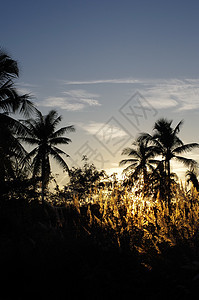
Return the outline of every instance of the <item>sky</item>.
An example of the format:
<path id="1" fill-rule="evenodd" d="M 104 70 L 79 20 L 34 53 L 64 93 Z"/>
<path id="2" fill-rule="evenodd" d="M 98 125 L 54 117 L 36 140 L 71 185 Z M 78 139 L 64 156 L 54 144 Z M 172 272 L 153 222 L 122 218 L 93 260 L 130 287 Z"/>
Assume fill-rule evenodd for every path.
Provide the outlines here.
<path id="1" fill-rule="evenodd" d="M 94 162 L 97 168 L 106 170 L 109 174 L 115 171 L 122 172 L 118 167 L 119 161 L 125 158 L 120 154 L 125 147 L 129 147 L 140 132 L 151 132 L 156 119 L 163 117 L 173 120 L 174 127 L 182 118 L 184 122 L 180 135 L 181 139 L 186 143 L 191 142 L 199 142 L 198 128 L 199 104 L 199 2 L 192 0 L 149 0 L 59 0 L 53 1 L 39 0 L 12 0 L 1 3 L 1 16 L 0 20 L 1 36 L 0 48 L 7 51 L 12 58 L 17 60 L 20 68 L 20 78 L 15 82 L 20 93 L 31 93 L 35 105 L 46 115 L 51 109 L 55 109 L 64 117 L 60 126 L 74 125 L 77 131 L 68 135 L 73 142 L 66 146 L 59 146 L 71 156 L 67 160 L 69 167 L 82 165 L 82 155 L 87 155 L 90 162 Z M 183 177 L 186 170 L 183 166 L 174 163 L 173 167 L 179 176 Z M 65 177 L 60 169 L 52 164 L 54 174 L 60 173 L 59 181 L 64 183 Z M 194 151 L 188 156 L 199 160 L 199 151 Z"/>

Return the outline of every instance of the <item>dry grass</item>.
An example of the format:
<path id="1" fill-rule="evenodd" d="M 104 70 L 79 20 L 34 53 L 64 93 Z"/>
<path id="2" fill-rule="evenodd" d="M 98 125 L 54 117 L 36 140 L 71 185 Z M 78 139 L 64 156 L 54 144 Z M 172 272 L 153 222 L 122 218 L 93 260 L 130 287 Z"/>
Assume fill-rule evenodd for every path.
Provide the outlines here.
<path id="1" fill-rule="evenodd" d="M 171 215 L 165 202 L 158 197 L 154 200 L 139 195 L 135 192 L 131 193 L 122 187 L 117 186 L 109 190 L 96 190 L 89 195 L 87 203 L 75 196 L 71 204 L 61 199 L 57 206 L 49 204 L 43 207 L 37 200 L 29 202 L 25 199 L 17 199 L 1 202 L 1 223 L 2 227 L 1 242 L 1 273 L 7 288 L 7 282 L 16 282 L 20 288 L 22 281 L 32 291 L 38 290 L 37 295 L 43 290 L 43 298 L 48 298 L 46 292 L 51 297 L 51 292 L 55 292 L 54 298 L 60 298 L 69 293 L 73 300 L 75 291 L 81 291 L 81 294 L 91 298 L 100 295 L 99 299 L 126 297 L 132 294 L 135 298 L 160 299 L 163 294 L 169 299 L 185 299 L 190 299 L 198 293 L 199 273 L 199 237 L 198 233 L 199 217 L 199 210 L 198 193 L 193 189 L 188 193 L 180 186 L 173 191 L 173 198 Z M 20 297 L 15 299 L 21 299 L 21 288 L 19 289 Z M 16 270 L 14 274 L 11 279 L 12 270 Z M 24 299 L 28 298 L 26 293 Z"/>
<path id="2" fill-rule="evenodd" d="M 175 196 L 172 200 L 172 210 L 170 214 L 167 204 L 157 196 L 157 200 L 147 198 L 117 187 L 110 192 L 102 190 L 89 196 L 90 202 L 80 206 L 78 199 L 74 198 L 73 204 L 79 216 L 78 229 L 83 228 L 92 236 L 105 247 L 118 247 L 120 250 L 127 249 L 131 251 L 135 250 L 142 254 L 152 255 L 152 256 L 160 254 L 165 247 L 172 247 L 185 242 L 191 243 L 198 237 L 199 219 L 199 207 L 198 194 L 194 188 L 188 193 L 181 187 L 176 188 L 174 192 Z"/>

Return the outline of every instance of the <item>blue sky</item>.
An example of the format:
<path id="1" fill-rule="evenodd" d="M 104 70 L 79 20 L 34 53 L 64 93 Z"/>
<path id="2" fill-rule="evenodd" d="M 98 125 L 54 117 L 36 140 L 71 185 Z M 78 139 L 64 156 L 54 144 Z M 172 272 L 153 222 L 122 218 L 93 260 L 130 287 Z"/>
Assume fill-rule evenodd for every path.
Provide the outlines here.
<path id="1" fill-rule="evenodd" d="M 31 92 L 35 97 L 34 101 L 42 112 L 46 113 L 51 109 L 57 109 L 59 113 L 63 115 L 62 125 L 69 124 L 75 124 L 76 132 L 70 136 L 74 143 L 63 149 L 72 156 L 69 164 L 81 164 L 80 154 L 86 152 L 99 168 L 109 169 L 110 172 L 117 169 L 123 147 L 129 146 L 139 131 L 151 131 L 153 124 L 158 118 L 163 116 L 174 120 L 174 125 L 183 118 L 185 122 L 180 137 L 186 142 L 198 141 L 197 133 L 199 106 L 199 2 L 194 0 L 180 1 L 108 0 L 88 0 L 25 1 L 15 0 L 1 3 L 1 47 L 20 63 L 20 77 L 17 83 L 20 92 Z M 174 165 L 177 171 L 183 175 L 183 167 Z M 192 153 L 197 160 L 198 152 Z M 145 107 L 146 111 L 141 110 L 140 106 Z M 138 116 L 133 115 L 132 109 Z M 110 133 L 108 137 L 105 132 Z"/>

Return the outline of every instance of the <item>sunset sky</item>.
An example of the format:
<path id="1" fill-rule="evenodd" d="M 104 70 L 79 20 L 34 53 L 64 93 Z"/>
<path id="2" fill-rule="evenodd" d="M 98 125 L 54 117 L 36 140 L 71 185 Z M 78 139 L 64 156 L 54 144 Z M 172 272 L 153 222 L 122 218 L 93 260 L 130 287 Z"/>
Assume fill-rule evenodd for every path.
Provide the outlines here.
<path id="1" fill-rule="evenodd" d="M 84 154 L 99 168 L 106 169 L 109 173 L 117 171 L 119 161 L 124 158 L 121 154 L 123 148 L 129 147 L 138 133 L 144 131 L 151 132 L 154 122 L 162 116 L 173 120 L 175 126 L 182 118 L 184 122 L 180 136 L 184 142 L 199 142 L 199 33 L 199 2 L 192 0 L 183 1 L 171 0 L 163 1 L 145 0 L 70 0 L 40 0 L 28 1 L 13 0 L 2 2 L 0 23 L 1 31 L 1 47 L 20 63 L 20 77 L 16 84 L 21 93 L 29 92 L 34 96 L 33 101 L 44 114 L 54 108 L 64 117 L 61 126 L 74 124 L 76 129 L 76 133 L 69 133 L 73 143 L 63 148 L 71 157 L 68 161 L 69 166 L 75 166 L 82 165 L 81 159 Z M 186 170 L 182 165 L 173 165 L 177 174 L 183 177 Z M 199 150 L 187 155 L 199 161 Z M 54 166 L 53 172 L 61 172 L 59 168 Z"/>

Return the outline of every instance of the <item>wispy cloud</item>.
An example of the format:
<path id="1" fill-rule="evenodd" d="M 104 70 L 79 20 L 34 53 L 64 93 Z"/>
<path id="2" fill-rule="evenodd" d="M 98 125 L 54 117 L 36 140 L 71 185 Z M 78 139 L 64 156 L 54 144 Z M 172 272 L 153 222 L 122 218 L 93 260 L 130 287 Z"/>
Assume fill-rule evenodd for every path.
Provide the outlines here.
<path id="1" fill-rule="evenodd" d="M 49 98 L 45 98 L 42 102 L 39 103 L 40 106 L 49 107 L 57 107 L 66 110 L 71 111 L 75 111 L 82 110 L 84 108 L 84 104 L 75 102 L 74 103 L 70 102 L 67 98 L 61 97 L 47 97 Z"/>
<path id="2" fill-rule="evenodd" d="M 144 95 L 151 104 L 158 109 L 162 109 L 171 108 L 175 109 L 177 111 L 186 111 L 190 110 L 199 109 L 199 80 L 197 79 L 194 80 L 190 79 L 181 80 L 175 79 L 171 79 L 169 80 L 160 80 L 156 83 L 148 83 L 143 90 Z"/>
<path id="3" fill-rule="evenodd" d="M 135 89 L 140 91 L 152 105 L 158 109 L 166 109 L 171 108 L 177 111 L 186 111 L 190 110 L 199 109 L 199 78 L 191 79 L 181 79 L 175 78 L 165 79 L 157 78 L 159 79 L 129 78 L 114 78 L 112 79 L 101 79 L 97 80 L 77 81 L 64 81 L 64 84 L 69 85 L 86 85 L 109 84 L 129 84 L 133 85 L 133 89 L 135 92 Z"/>
<path id="4" fill-rule="evenodd" d="M 87 85 L 110 84 L 118 84 L 120 85 L 129 84 L 128 89 L 129 91 L 132 87 L 132 93 L 139 91 L 147 100 L 153 106 L 157 109 L 168 109 L 170 108 L 174 111 L 189 111 L 199 109 L 199 79 L 181 79 L 175 78 L 165 79 L 157 78 L 159 79 L 151 78 L 146 79 L 144 78 L 113 78 L 111 79 L 105 79 L 81 81 L 62 81 L 61 83 L 67 87 L 70 85 L 75 87 L 79 85 L 79 87 Z M 83 110 L 85 107 L 98 106 L 102 105 L 99 101 L 100 95 L 86 91 L 85 89 L 80 89 L 74 88 L 61 93 L 60 97 L 48 97 L 39 105 L 51 107 L 58 107 L 70 111 L 74 111 Z M 23 92 L 27 91 L 25 85 Z"/>
<path id="5" fill-rule="evenodd" d="M 91 106 L 99 106 L 101 105 L 98 99 L 100 95 L 87 92 L 87 91 L 80 89 L 75 90 L 74 88 L 74 90 L 70 90 L 63 92 L 61 97 L 49 97 L 45 98 L 41 103 L 40 101 L 40 106 L 51 107 L 58 107 L 65 110 L 70 111 L 78 111 L 82 110 L 86 107 Z"/>
<path id="6" fill-rule="evenodd" d="M 98 136 L 99 137 L 104 138 L 104 134 L 110 135 L 111 137 L 111 139 L 121 138 L 129 135 L 121 128 L 115 125 L 115 124 L 99 122 L 90 121 L 88 124 L 82 124 L 84 123 L 79 124 L 80 127 L 88 133 L 93 135 L 97 134 Z"/>
<path id="7" fill-rule="evenodd" d="M 108 83 L 113 84 L 122 84 L 137 83 L 141 82 L 137 79 L 129 78 L 122 78 L 120 79 L 104 79 L 96 80 L 80 81 L 65 81 L 63 82 L 67 85 L 85 85 L 100 84 L 104 84 Z"/>

